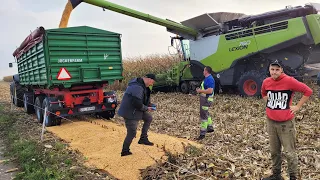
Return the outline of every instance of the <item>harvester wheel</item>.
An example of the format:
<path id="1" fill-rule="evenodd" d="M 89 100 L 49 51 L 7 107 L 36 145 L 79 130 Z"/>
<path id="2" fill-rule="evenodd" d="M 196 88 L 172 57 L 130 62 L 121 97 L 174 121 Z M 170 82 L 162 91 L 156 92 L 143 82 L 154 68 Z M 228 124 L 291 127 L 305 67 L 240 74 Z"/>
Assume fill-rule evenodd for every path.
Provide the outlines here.
<path id="1" fill-rule="evenodd" d="M 261 89 L 262 83 L 265 78 L 265 75 L 262 74 L 257 71 L 248 71 L 241 76 L 238 83 L 238 88 L 242 96 L 251 96 L 260 97 L 261 95 Z"/>
<path id="2" fill-rule="evenodd" d="M 188 94 L 190 90 L 189 83 L 184 81 L 184 83 L 183 81 L 180 85 L 181 92 L 185 94 Z"/>

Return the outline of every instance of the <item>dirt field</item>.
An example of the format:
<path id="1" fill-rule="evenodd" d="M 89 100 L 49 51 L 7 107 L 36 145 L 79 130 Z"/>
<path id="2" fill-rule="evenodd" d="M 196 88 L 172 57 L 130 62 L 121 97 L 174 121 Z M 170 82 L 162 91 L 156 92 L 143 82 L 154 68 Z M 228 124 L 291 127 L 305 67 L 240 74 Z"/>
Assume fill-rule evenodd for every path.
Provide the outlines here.
<path id="1" fill-rule="evenodd" d="M 87 165 L 104 169 L 116 177 L 122 179 L 137 179 L 139 175 L 139 169 L 148 169 L 143 171 L 143 178 L 156 177 L 162 179 L 198 179 L 202 177 L 217 179 L 225 178 L 230 179 L 258 179 L 269 174 L 271 165 L 268 140 L 268 135 L 265 129 L 265 120 L 264 103 L 261 99 L 249 98 L 242 98 L 231 95 L 216 95 L 213 106 L 210 110 L 212 114 L 215 127 L 215 132 L 199 142 L 203 147 L 199 153 L 193 153 L 183 154 L 179 156 L 169 157 L 170 163 L 155 163 L 155 159 L 166 158 L 162 145 L 172 152 L 182 152 L 183 148 L 181 142 L 186 142 L 197 137 L 199 132 L 199 102 L 198 97 L 171 93 L 165 94 L 159 93 L 152 95 L 152 101 L 158 105 L 157 111 L 153 113 L 154 119 L 151 128 L 150 140 L 158 144 L 153 147 L 147 147 L 137 144 L 137 139 L 133 140 L 132 149 L 134 155 L 120 158 L 120 152 L 125 133 L 122 119 L 117 116 L 112 121 L 105 121 L 86 116 L 79 118 L 72 118 L 73 123 L 64 121 L 61 126 L 47 128 L 47 129 L 71 144 L 71 148 L 76 149 L 89 159 Z M 320 100 L 313 96 L 297 115 L 297 119 L 299 166 L 303 179 L 320 179 L 319 166 L 320 158 L 319 154 L 320 148 L 319 122 L 320 118 Z M 1 92 L 0 96 L 1 100 L 10 100 L 8 83 L 1 82 L 0 87 Z M 283 161 L 283 175 L 287 180 L 286 171 L 286 161 Z M 317 95 L 317 90 L 313 85 L 314 95 Z M 296 94 L 295 103 L 300 96 Z M 120 100 L 123 92 L 119 92 Z M 191 172 L 199 176 L 191 176 Z"/>

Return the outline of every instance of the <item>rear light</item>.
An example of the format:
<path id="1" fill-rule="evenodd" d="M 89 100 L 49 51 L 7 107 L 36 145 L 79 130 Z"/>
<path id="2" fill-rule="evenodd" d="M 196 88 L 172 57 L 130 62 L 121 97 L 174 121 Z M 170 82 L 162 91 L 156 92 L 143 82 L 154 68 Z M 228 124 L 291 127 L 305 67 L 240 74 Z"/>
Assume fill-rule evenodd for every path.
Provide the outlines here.
<path id="1" fill-rule="evenodd" d="M 70 109 L 68 113 L 69 114 L 73 114 L 73 111 Z"/>
<path id="2" fill-rule="evenodd" d="M 106 108 L 103 104 L 102 109 L 103 110 L 107 109 Z"/>
<path id="3" fill-rule="evenodd" d="M 117 105 L 113 104 L 111 106 L 112 108 L 116 108 L 114 107 Z"/>
<path id="4" fill-rule="evenodd" d="M 58 112 L 54 113 L 58 116 L 60 116 L 60 111 L 56 111 Z"/>

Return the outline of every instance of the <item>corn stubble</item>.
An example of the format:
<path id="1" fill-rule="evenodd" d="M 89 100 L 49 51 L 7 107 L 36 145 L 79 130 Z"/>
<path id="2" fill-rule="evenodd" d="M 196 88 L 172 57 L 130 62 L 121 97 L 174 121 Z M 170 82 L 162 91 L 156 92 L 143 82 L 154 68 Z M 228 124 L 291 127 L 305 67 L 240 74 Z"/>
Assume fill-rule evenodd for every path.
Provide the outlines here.
<path id="1" fill-rule="evenodd" d="M 271 165 L 268 135 L 266 131 L 265 104 L 262 99 L 252 98 L 242 98 L 236 95 L 225 94 L 215 95 L 213 105 L 210 110 L 215 128 L 215 133 L 206 135 L 208 136 L 200 142 L 206 146 L 202 149 L 186 147 L 186 154 L 172 154 L 167 151 L 168 162 L 160 161 L 155 165 L 141 171 L 143 179 L 201 179 L 192 173 L 208 178 L 215 179 L 258 179 L 270 174 Z M 189 139 L 195 139 L 199 134 L 199 97 L 195 96 L 190 96 L 178 93 L 158 93 L 152 95 L 152 101 L 158 105 L 157 111 L 152 112 L 154 118 L 151 127 L 151 131 Z M 308 84 L 314 89 L 314 94 L 308 103 L 296 114 L 297 126 L 297 152 L 299 156 L 299 168 L 303 179 L 320 179 L 320 174 L 318 173 L 320 169 L 320 158 L 319 154 L 320 148 L 319 123 L 320 115 L 319 100 L 316 96 L 317 92 L 317 87 L 313 84 Z M 283 176 L 286 177 L 287 165 L 285 158 L 283 158 Z M 294 102 L 297 103 L 301 95 L 296 93 Z M 123 92 L 119 92 L 120 100 Z"/>

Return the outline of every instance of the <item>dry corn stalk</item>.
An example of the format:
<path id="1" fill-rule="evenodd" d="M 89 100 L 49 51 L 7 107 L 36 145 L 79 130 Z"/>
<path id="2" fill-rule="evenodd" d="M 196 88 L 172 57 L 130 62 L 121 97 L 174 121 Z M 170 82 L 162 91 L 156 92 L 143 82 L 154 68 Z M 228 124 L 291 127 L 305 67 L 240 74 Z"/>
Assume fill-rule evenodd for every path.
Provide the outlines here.
<path id="1" fill-rule="evenodd" d="M 171 69 L 171 68 L 179 62 L 180 62 L 180 58 L 177 56 L 166 55 L 154 54 L 155 55 L 151 55 L 143 57 L 129 57 L 123 60 L 123 71 L 124 79 L 122 83 L 120 84 L 116 84 L 111 87 L 112 89 L 123 90 L 127 85 L 128 81 L 133 78 L 136 77 L 140 77 L 148 73 L 152 73 L 157 74 L 164 73 Z"/>
<path id="2" fill-rule="evenodd" d="M 11 75 L 12 76 L 7 76 L 3 77 L 3 81 L 7 82 L 11 82 L 13 80 L 13 76 Z"/>

